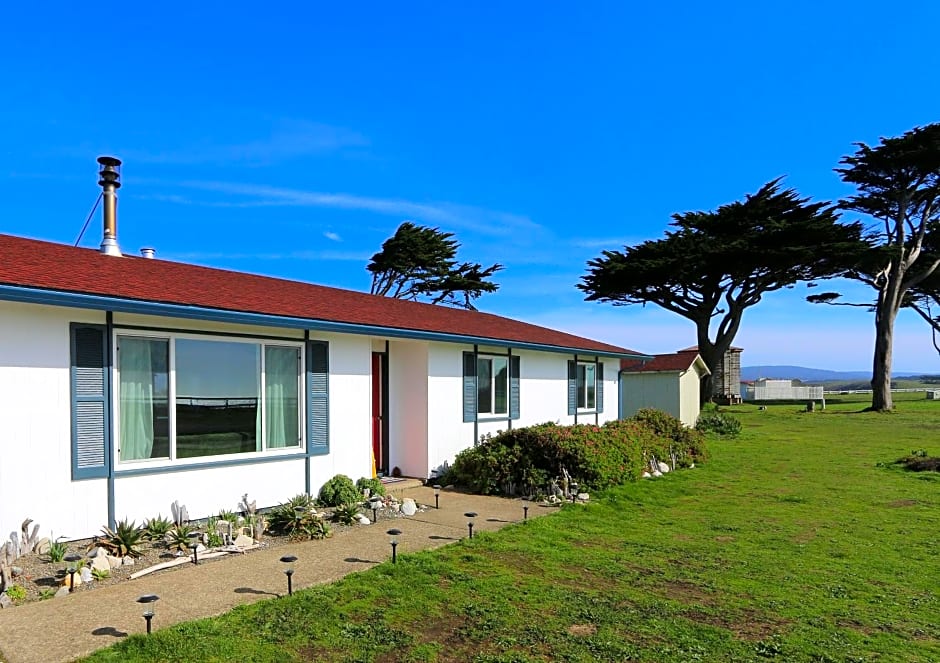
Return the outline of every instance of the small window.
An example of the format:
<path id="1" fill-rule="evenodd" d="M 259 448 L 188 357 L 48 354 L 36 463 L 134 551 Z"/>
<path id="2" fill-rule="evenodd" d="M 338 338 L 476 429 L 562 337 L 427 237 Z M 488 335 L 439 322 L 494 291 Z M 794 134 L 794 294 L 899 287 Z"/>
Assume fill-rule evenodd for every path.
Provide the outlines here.
<path id="1" fill-rule="evenodd" d="M 579 363 L 577 367 L 577 409 L 583 409 L 594 410 L 596 406 L 596 364 L 592 363 Z"/>
<path id="2" fill-rule="evenodd" d="M 477 412 L 481 414 L 504 415 L 508 414 L 509 394 L 509 363 L 507 357 L 487 357 L 479 356 L 477 360 Z"/>

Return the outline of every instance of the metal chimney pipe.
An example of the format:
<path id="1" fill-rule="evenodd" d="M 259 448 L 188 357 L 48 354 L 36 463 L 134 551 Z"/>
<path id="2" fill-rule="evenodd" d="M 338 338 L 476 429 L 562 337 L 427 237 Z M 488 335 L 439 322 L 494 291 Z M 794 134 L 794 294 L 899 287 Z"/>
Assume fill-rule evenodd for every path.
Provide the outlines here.
<path id="1" fill-rule="evenodd" d="M 112 256 L 122 256 L 117 240 L 117 189 L 121 187 L 120 176 L 120 167 L 122 162 L 117 158 L 109 156 L 100 156 L 97 161 L 101 167 L 99 174 L 99 185 L 103 190 L 103 238 L 100 248 L 100 252 Z"/>
<path id="2" fill-rule="evenodd" d="M 154 259 L 155 255 L 155 248 L 145 247 L 140 249 L 140 253 L 142 258 L 149 259 Z"/>

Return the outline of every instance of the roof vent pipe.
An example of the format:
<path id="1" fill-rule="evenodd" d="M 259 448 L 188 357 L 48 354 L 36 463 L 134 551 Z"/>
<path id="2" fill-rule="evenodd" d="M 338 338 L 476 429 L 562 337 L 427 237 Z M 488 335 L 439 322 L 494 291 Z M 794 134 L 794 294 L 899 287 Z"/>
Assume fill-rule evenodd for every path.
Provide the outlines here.
<path id="1" fill-rule="evenodd" d="M 97 160 L 101 167 L 99 174 L 99 185 L 103 190 L 103 238 L 100 248 L 100 252 L 112 256 L 122 256 L 121 252 L 117 242 L 117 189 L 121 187 L 120 178 L 120 171 L 121 161 L 115 157 L 101 156 Z"/>
<path id="2" fill-rule="evenodd" d="M 155 255 L 155 248 L 145 247 L 140 249 L 140 253 L 142 258 L 149 259 L 154 259 Z"/>

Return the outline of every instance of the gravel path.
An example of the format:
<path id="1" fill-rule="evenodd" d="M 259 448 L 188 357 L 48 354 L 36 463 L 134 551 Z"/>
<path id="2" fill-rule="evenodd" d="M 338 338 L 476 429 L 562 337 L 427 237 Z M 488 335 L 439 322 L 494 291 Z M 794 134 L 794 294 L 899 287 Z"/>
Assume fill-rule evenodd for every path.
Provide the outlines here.
<path id="1" fill-rule="evenodd" d="M 180 568 L 75 593 L 63 598 L 45 600 L 0 610 L 0 663 L 52 663 L 68 661 L 109 645 L 128 634 L 145 631 L 145 623 L 135 599 L 151 592 L 160 596 L 153 628 L 158 629 L 183 621 L 222 614 L 235 606 L 281 595 L 286 589 L 280 556 L 297 555 L 293 583 L 295 589 L 335 581 L 352 572 L 367 569 L 388 559 L 390 551 L 386 529 L 393 526 L 402 530 L 399 553 L 443 546 L 463 538 L 467 532 L 465 512 L 477 512 L 475 531 L 495 530 L 523 519 L 522 501 L 449 492 L 441 493 L 441 509 L 430 508 L 410 517 L 382 520 L 374 525 L 350 527 L 325 540 L 285 544 L 242 555 L 229 555 L 211 563 L 187 564 Z M 433 490 L 426 487 L 405 490 L 400 495 L 413 498 L 420 504 L 434 504 Z M 551 509 L 532 506 L 528 512 L 531 519 L 549 513 Z"/>

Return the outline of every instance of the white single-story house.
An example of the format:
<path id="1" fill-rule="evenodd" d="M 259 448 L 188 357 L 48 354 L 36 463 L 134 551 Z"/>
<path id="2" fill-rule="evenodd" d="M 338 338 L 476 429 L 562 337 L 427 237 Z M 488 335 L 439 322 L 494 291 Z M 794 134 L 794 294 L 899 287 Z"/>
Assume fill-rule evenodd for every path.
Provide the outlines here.
<path id="1" fill-rule="evenodd" d="M 687 426 L 691 427 L 695 425 L 700 412 L 700 395 L 701 379 L 710 372 L 696 350 L 684 350 L 675 353 L 655 355 L 650 359 L 622 359 L 621 364 L 621 412 L 624 417 L 633 416 L 640 408 L 654 408 L 666 412 L 679 419 Z"/>
<path id="2" fill-rule="evenodd" d="M 616 418 L 620 359 L 648 357 L 631 350 L 491 314 L 380 297 L 353 291 L 156 259 L 149 250 L 141 258 L 119 254 L 114 218 L 107 220 L 101 251 L 0 234 L 0 532 L 14 531 L 27 516 L 49 532 L 72 539 L 90 536 L 117 520 L 169 515 L 171 502 L 179 501 L 195 519 L 236 507 L 245 492 L 260 507 L 276 505 L 301 492 L 316 494 L 324 482 L 340 472 L 356 479 L 379 471 L 426 479 L 486 433 L 548 421 L 601 423 Z"/>

